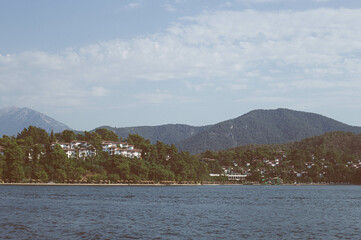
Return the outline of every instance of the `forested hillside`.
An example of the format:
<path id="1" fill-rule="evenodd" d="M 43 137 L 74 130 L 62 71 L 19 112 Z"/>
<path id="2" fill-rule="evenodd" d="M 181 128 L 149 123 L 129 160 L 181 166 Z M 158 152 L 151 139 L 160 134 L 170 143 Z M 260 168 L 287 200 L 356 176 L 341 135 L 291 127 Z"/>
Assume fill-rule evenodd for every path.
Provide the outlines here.
<path id="1" fill-rule="evenodd" d="M 308 137 L 318 136 L 328 132 L 340 131 L 344 132 L 361 133 L 361 128 L 347 125 L 315 113 L 310 113 L 285 109 L 276 109 L 274 110 L 255 110 L 234 119 L 221 122 L 217 124 L 197 127 L 181 124 L 169 124 L 157 126 L 143 126 L 119 128 L 105 126 L 95 129 L 89 132 L 94 132 L 98 129 L 106 129 L 115 133 L 118 139 L 127 139 L 129 134 L 137 134 L 150 141 L 152 145 L 158 141 L 167 144 L 174 144 L 180 151 L 187 151 L 192 154 L 199 153 L 209 150 L 213 151 L 222 150 L 242 145 L 255 144 L 278 144 L 299 141 Z M 0 109 L 0 136 L 3 134 L 10 136 L 15 136 L 30 125 L 45 129 L 49 134 L 52 130 L 55 132 L 61 132 L 70 128 L 63 124 L 51 118 L 33 110 L 26 108 L 21 108 L 12 107 Z M 84 132 L 76 131 L 72 131 L 79 135 L 84 134 Z"/>
<path id="2" fill-rule="evenodd" d="M 100 129 L 82 134 L 76 134 L 70 130 L 65 130 L 61 133 L 49 134 L 43 129 L 31 126 L 14 137 L 3 136 L 0 140 L 0 180 L 7 182 L 123 182 L 132 182 L 149 181 L 153 182 L 168 181 L 182 182 L 187 181 L 198 181 L 212 180 L 208 173 L 229 174 L 240 173 L 247 176 L 247 181 L 265 183 L 275 183 L 275 178 L 278 182 L 291 183 L 310 183 L 314 182 L 337 183 L 361 183 L 361 135 L 352 133 L 336 132 L 327 133 L 320 136 L 308 138 L 298 142 L 275 145 L 247 145 L 220 151 L 207 151 L 198 155 L 191 155 L 187 152 L 179 152 L 175 145 L 168 145 L 158 141 L 154 144 L 140 136 L 130 134 L 126 140 L 130 144 L 141 150 L 141 157 L 132 158 L 119 155 L 112 155 L 101 150 L 105 141 L 119 141 L 118 136 L 113 132 L 106 129 Z M 69 157 L 60 144 L 83 141 L 96 150 L 96 155 L 92 156 L 80 155 Z"/>
<path id="3" fill-rule="evenodd" d="M 208 129 L 211 126 L 206 126 L 198 127 L 181 124 L 166 124 L 168 125 L 152 126 L 146 126 L 132 127 L 118 128 L 106 126 L 99 127 L 104 128 L 112 131 L 116 133 L 118 137 L 126 139 L 129 134 L 137 134 L 141 136 L 146 139 L 150 139 L 151 143 L 155 143 L 158 141 L 168 144 L 174 144 L 178 142 L 188 138 L 201 132 Z"/>
<path id="4" fill-rule="evenodd" d="M 77 135 L 70 130 L 66 130 L 58 134 L 48 134 L 45 130 L 31 126 L 25 129 L 15 137 L 3 136 L 0 140 L 0 179 L 7 182 L 47 182 L 51 181 L 56 182 L 117 182 L 121 181 L 134 182 L 144 181 L 146 180 L 155 182 L 162 181 L 200 181 L 208 178 L 208 172 L 206 164 L 199 161 L 199 159 L 185 152 L 179 152 L 174 145 L 167 145 L 160 142 L 153 144 L 138 135 L 130 135 L 125 140 L 129 143 L 142 150 L 142 158 L 130 158 L 119 155 L 110 155 L 106 152 L 103 152 L 101 146 L 103 140 L 114 141 L 119 140 L 116 134 L 106 129 L 98 129 L 94 132 L 87 132 Z M 90 157 L 75 157 L 68 158 L 64 150 L 57 144 L 51 144 L 57 142 L 71 142 L 75 140 L 80 141 L 86 141 L 96 149 L 96 156 Z"/>
<path id="5" fill-rule="evenodd" d="M 345 183 L 350 182 L 357 183 L 361 183 L 361 135 L 341 132 L 332 132 L 319 136 L 305 139 L 298 142 L 280 145 L 248 145 L 217 152 L 208 151 L 201 154 L 202 158 L 213 159 L 217 160 L 209 164 L 210 170 L 216 172 L 223 172 L 225 167 L 231 171 L 246 174 L 250 177 L 246 179 L 259 182 L 271 180 L 276 177 L 287 183 L 302 182 L 324 182 Z"/>
<path id="6" fill-rule="evenodd" d="M 210 150 L 221 150 L 242 145 L 255 144 L 277 144 L 286 143 L 294 141 L 299 141 L 308 137 L 318 136 L 328 132 L 339 131 L 346 132 L 361 133 L 361 128 L 350 126 L 318 114 L 297 111 L 286 109 L 278 109 L 274 110 L 255 110 L 237 118 L 219 123 L 212 126 L 206 130 L 195 135 L 176 144 L 179 149 L 183 151 L 188 151 L 192 153 L 198 153 Z"/>

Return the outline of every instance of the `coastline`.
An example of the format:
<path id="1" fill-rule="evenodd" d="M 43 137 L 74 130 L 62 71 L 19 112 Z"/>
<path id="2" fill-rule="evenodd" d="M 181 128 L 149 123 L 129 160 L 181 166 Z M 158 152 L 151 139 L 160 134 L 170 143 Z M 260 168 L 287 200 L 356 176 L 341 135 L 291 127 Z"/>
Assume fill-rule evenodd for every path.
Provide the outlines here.
<path id="1" fill-rule="evenodd" d="M 105 187 L 110 186 L 108 187 L 114 186 L 122 187 L 131 186 L 160 186 L 158 187 L 167 186 L 219 186 L 223 185 L 228 186 L 280 186 L 321 186 L 344 185 L 355 185 L 353 184 L 349 184 L 343 183 L 345 184 L 323 183 L 311 183 L 289 184 L 278 184 L 274 185 L 266 184 L 246 184 L 224 183 L 191 183 L 187 184 L 177 183 L 172 184 L 158 183 L 145 184 L 139 183 L 107 183 L 103 184 L 99 183 L 0 183 L 0 185 L 7 186 L 101 186 Z"/>
<path id="2" fill-rule="evenodd" d="M 192 186 L 213 185 L 236 185 L 234 184 L 203 184 L 199 183 L 195 184 L 166 184 L 160 183 L 144 184 L 138 183 L 140 184 L 134 183 L 112 183 L 108 184 L 92 183 L 0 183 L 0 187 L 1 185 L 8 186 L 105 186 L 103 187 L 112 186 L 118 186 L 120 187 L 125 186 L 123 187 L 130 186 Z"/>

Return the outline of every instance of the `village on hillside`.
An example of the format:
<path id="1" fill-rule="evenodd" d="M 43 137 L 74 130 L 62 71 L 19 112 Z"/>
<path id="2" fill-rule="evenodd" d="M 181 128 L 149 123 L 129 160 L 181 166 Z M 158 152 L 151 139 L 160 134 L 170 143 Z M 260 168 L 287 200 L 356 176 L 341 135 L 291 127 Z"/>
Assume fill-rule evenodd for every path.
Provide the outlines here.
<path id="1" fill-rule="evenodd" d="M 316 156 L 312 155 L 310 160 L 298 165 L 292 162 L 285 151 L 278 150 L 274 159 L 266 158 L 260 158 L 256 157 L 252 158 L 250 162 L 238 161 L 234 161 L 229 165 L 223 165 L 216 167 L 214 166 L 220 163 L 219 159 L 209 158 L 203 157 L 201 161 L 207 163 L 211 172 L 210 176 L 214 178 L 221 177 L 225 177 L 229 180 L 234 181 L 242 181 L 268 183 L 273 184 L 282 183 L 285 181 L 290 182 L 312 182 L 325 181 L 329 179 L 330 169 L 334 166 L 327 159 L 323 158 L 318 161 L 316 160 Z M 353 171 L 357 169 L 361 168 L 361 159 L 349 161 L 342 165 L 338 164 L 337 166 Z"/>
<path id="2" fill-rule="evenodd" d="M 54 148 L 57 144 L 64 150 L 68 158 L 79 158 L 83 159 L 96 156 L 96 149 L 89 142 L 85 141 L 73 141 L 69 143 L 55 142 L 50 145 Z M 142 149 L 135 149 L 134 146 L 129 144 L 125 142 L 103 141 L 101 143 L 102 147 L 102 151 L 106 152 L 110 155 L 121 155 L 130 158 L 141 158 Z"/>

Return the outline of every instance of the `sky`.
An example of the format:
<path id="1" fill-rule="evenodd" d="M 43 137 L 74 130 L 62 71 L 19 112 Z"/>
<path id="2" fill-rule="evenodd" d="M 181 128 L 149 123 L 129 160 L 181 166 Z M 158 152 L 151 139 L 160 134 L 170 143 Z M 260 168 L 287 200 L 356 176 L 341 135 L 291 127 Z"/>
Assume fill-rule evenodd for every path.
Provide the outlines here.
<path id="1" fill-rule="evenodd" d="M 77 130 L 91 130 L 97 127 L 107 125 L 114 127 L 149 126 L 176 123 L 198 126 L 212 124 L 240 116 L 254 109 L 269 109 L 284 108 L 317 113 L 351 125 L 361 126 L 361 0 L 240 0 L 226 1 L 204 0 L 140 0 L 136 1 L 120 0 L 61 0 L 0 0 L 0 108 L 9 106 L 28 107 L 47 115 Z"/>

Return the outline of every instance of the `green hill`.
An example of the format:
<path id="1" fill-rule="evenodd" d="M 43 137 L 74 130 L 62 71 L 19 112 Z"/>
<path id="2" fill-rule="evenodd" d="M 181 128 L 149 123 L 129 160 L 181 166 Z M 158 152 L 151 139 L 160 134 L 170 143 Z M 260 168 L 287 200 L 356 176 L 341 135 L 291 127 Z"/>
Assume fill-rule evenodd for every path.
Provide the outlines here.
<path id="1" fill-rule="evenodd" d="M 216 124 L 201 132 L 189 138 L 179 142 L 175 145 L 182 151 L 188 151 L 192 153 L 198 153 L 210 150 L 220 150 L 248 144 L 278 144 L 301 140 L 309 137 L 321 135 L 328 132 L 340 131 L 344 132 L 361 133 L 361 128 L 347 125 L 332 119 L 317 114 L 286 109 L 277 109 L 275 110 L 255 110 L 237 118 L 226 121 Z"/>
<path id="2" fill-rule="evenodd" d="M 160 141 L 169 144 L 175 144 L 180 151 L 187 151 L 194 154 L 203 152 L 209 150 L 213 151 L 226 149 L 242 145 L 255 144 L 276 144 L 287 143 L 301 140 L 309 137 L 322 135 L 324 133 L 337 131 L 344 132 L 361 133 L 361 127 L 357 127 L 351 126 L 318 114 L 286 109 L 277 109 L 273 110 L 255 110 L 234 119 L 224 121 L 214 125 L 202 126 L 198 127 L 181 124 L 171 124 L 156 126 L 146 126 L 117 128 L 105 126 L 99 128 L 105 128 L 114 132 L 120 137 L 127 138 L 129 134 L 137 134 L 149 140 L 153 143 Z"/>
<path id="3" fill-rule="evenodd" d="M 141 136 L 146 139 L 149 139 L 153 144 L 157 141 L 163 142 L 167 144 L 174 144 L 190 137 L 208 129 L 210 126 L 197 127 L 181 124 L 166 124 L 168 125 L 152 126 L 145 126 L 133 127 L 117 128 L 106 126 L 98 127 L 101 128 L 105 128 L 114 132 L 121 138 L 126 139 L 129 134 L 137 134 Z"/>
<path id="4" fill-rule="evenodd" d="M 286 183 L 300 183 L 321 182 L 344 183 L 361 183 L 361 134 L 357 134 L 341 132 L 330 132 L 322 135 L 304 139 L 301 141 L 285 144 L 271 145 L 246 145 L 219 151 L 207 151 L 200 154 L 200 157 L 214 160 L 207 162 L 209 170 L 215 173 L 223 173 L 225 168 L 229 171 L 248 175 L 246 180 L 274 184 L 275 179 L 281 180 Z"/>

